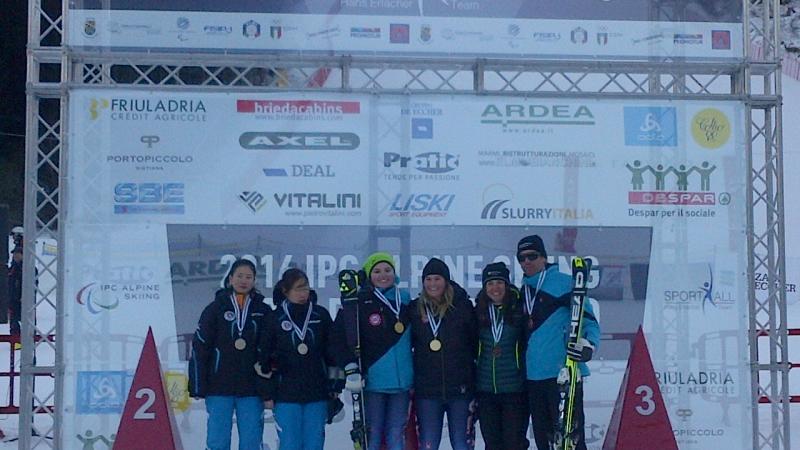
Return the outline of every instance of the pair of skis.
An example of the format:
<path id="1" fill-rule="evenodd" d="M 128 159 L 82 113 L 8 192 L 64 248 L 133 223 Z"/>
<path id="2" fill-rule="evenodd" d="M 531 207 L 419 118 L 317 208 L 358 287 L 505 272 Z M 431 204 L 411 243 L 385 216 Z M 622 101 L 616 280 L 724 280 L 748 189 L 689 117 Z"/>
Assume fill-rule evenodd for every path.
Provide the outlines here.
<path id="1" fill-rule="evenodd" d="M 574 450 L 577 446 L 580 436 L 578 426 L 584 425 L 575 423 L 575 410 L 574 405 L 577 386 L 581 381 L 579 363 L 568 356 L 564 367 L 559 374 L 557 381 L 559 390 L 559 401 L 558 408 L 559 416 L 552 444 L 552 450 Z M 567 345 L 577 345 L 582 335 L 583 308 L 587 292 L 587 282 L 591 265 L 591 260 L 575 257 L 572 262 L 573 288 L 570 303 L 570 329 Z"/>
<path id="2" fill-rule="evenodd" d="M 356 358 L 359 372 L 363 377 L 363 370 L 360 352 L 361 348 L 359 321 L 359 312 L 358 291 L 360 284 L 359 273 L 353 270 L 341 270 L 339 274 L 339 284 L 342 308 L 341 314 L 344 314 L 345 333 L 348 347 L 352 350 Z M 353 414 L 352 429 L 350 433 L 355 450 L 367 450 L 367 438 L 366 425 L 364 417 L 364 400 L 362 392 L 351 392 L 351 396 L 353 408 Z"/>

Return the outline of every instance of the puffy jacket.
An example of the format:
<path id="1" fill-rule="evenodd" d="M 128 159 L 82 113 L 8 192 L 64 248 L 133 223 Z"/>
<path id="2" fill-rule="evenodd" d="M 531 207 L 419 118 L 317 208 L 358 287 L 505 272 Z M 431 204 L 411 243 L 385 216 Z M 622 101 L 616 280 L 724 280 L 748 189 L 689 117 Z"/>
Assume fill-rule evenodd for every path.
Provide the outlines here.
<path id="1" fill-rule="evenodd" d="M 441 320 L 438 337 L 442 344 L 441 350 L 435 352 L 430 350 L 429 344 L 434 337 L 425 314 L 421 315 L 418 306 L 422 299 L 418 298 L 411 302 L 410 309 L 412 332 L 412 344 L 414 351 L 414 384 L 416 398 L 447 400 L 454 398 L 472 397 L 475 387 L 475 359 L 477 352 L 477 324 L 474 308 L 465 290 L 456 283 L 451 281 L 454 292 L 453 304 Z"/>
<path id="2" fill-rule="evenodd" d="M 573 284 L 572 277 L 559 271 L 557 265 L 549 265 L 544 271 L 523 278 L 522 299 L 526 299 L 524 290 L 536 296 L 533 311 L 530 316 L 528 344 L 526 354 L 526 362 L 527 380 L 541 380 L 557 377 L 566 360 L 566 344 L 568 339 L 570 320 L 570 313 L 569 309 Z M 594 315 L 593 309 L 589 301 L 585 301 L 582 325 L 582 334 L 595 348 L 595 355 L 599 344 L 600 332 L 599 324 Z M 587 376 L 591 373 L 585 363 L 579 363 L 582 376 Z M 545 278 L 540 290 L 535 292 L 540 276 L 546 273 Z"/>
<path id="3" fill-rule="evenodd" d="M 259 396 L 265 399 L 269 398 L 269 381 L 257 375 L 254 366 L 258 359 L 259 343 L 262 342 L 265 325 L 273 313 L 269 306 L 263 302 L 264 298 L 260 293 L 252 292 L 249 297 L 249 305 L 242 336 L 246 343 L 245 349 L 237 350 L 233 344 L 239 336 L 231 289 L 223 289 L 216 292 L 215 299 L 203 310 L 193 337 L 191 357 L 189 363 L 189 393 L 195 397 L 204 397 L 213 395 L 226 396 Z"/>
<path id="4" fill-rule="evenodd" d="M 500 308 L 503 325 L 502 335 L 498 344 L 499 355 L 494 351 L 495 345 L 488 310 L 491 306 L 491 302 L 483 290 L 479 291 L 476 309 L 479 326 L 479 345 L 477 363 L 477 391 L 495 394 L 524 392 L 525 375 L 525 355 L 527 332 L 526 333 L 527 320 L 523 304 L 516 287 L 510 286 L 506 293 L 507 299 Z"/>
<path id="5" fill-rule="evenodd" d="M 395 286 L 380 290 L 391 303 L 395 300 L 395 292 L 399 293 L 401 301 L 400 319 L 406 330 L 401 334 L 394 332 L 394 326 L 397 321 L 395 315 L 376 295 L 373 290 L 364 290 L 359 293 L 358 306 L 358 325 L 360 332 L 360 338 L 362 366 L 366 368 L 366 390 L 371 392 L 390 393 L 408 391 L 413 386 L 413 364 L 411 348 L 411 332 L 409 308 L 410 297 L 406 289 L 395 290 Z M 353 312 L 342 309 L 337 315 L 334 325 L 334 332 L 338 365 L 343 368 L 349 363 L 357 360 L 347 341 L 346 323 L 354 323 L 345 319 L 345 315 Z"/>
<path id="6" fill-rule="evenodd" d="M 275 382 L 269 386 L 275 390 L 273 397 L 276 402 L 295 403 L 308 403 L 329 400 L 329 394 L 336 391 L 335 379 L 329 377 L 329 368 L 335 368 L 335 360 L 333 359 L 330 338 L 332 326 L 332 320 L 327 309 L 316 304 L 316 293 L 312 290 L 308 302 L 304 304 L 294 304 L 288 301 L 280 290 L 276 289 L 273 293 L 273 299 L 277 307 L 267 324 L 264 345 L 265 350 L 261 362 L 262 367 L 269 367 L 272 371 L 271 379 Z M 282 306 L 286 303 L 291 318 L 298 327 L 302 328 L 308 309 L 312 307 L 310 320 L 304 341 L 308 348 L 308 353 L 302 356 L 297 349 L 301 342 L 294 330 Z"/>

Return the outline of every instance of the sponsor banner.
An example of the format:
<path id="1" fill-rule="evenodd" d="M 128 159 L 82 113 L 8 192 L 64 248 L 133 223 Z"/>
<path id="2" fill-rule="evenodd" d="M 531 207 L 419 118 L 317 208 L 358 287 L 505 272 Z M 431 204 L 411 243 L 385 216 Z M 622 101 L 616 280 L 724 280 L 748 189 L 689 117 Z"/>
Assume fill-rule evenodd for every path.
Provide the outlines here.
<path id="1" fill-rule="evenodd" d="M 741 3 L 730 0 L 731 5 L 714 13 L 654 14 L 659 8 L 638 0 L 618 1 L 602 4 L 588 0 L 565 3 L 555 0 L 547 0 L 558 4 L 550 7 L 535 3 L 506 0 L 504 7 L 487 0 L 433 0 L 424 2 L 375 0 L 342 0 L 336 2 L 335 9 L 319 9 L 324 2 L 313 2 L 311 10 L 298 14 L 259 1 L 255 11 L 242 11 L 226 4 L 232 10 L 218 11 L 219 7 L 189 11 L 159 3 L 149 6 L 134 1 L 129 9 L 115 3 L 111 11 L 77 7 L 71 9 L 69 45 L 90 48 L 112 48 L 121 50 L 174 49 L 298 52 L 318 52 L 348 54 L 388 54 L 462 56 L 495 56 L 527 58 L 648 58 L 733 59 L 743 57 Z M 405 3 L 411 8 L 360 8 L 357 4 Z M 697 2 L 696 11 L 704 10 L 705 2 Z"/>

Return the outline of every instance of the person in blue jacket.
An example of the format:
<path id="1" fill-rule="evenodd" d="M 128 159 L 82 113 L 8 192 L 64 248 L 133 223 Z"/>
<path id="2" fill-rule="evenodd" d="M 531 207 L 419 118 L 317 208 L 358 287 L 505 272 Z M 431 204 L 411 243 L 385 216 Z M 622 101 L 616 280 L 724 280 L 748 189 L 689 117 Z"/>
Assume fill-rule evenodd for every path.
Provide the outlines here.
<path id="1" fill-rule="evenodd" d="M 517 244 L 517 258 L 525 275 L 520 289 L 528 318 L 528 340 L 525 358 L 528 398 L 535 442 L 538 449 L 549 449 L 558 421 L 559 392 L 557 378 L 566 361 L 567 355 L 573 360 L 578 361 L 582 377 L 589 376 L 589 370 L 585 363 L 590 360 L 599 343 L 600 327 L 590 303 L 584 301 L 582 335 L 576 347 L 567 347 L 570 322 L 570 303 L 573 284 L 572 277 L 560 272 L 556 264 L 548 264 L 545 246 L 540 236 L 533 235 L 522 238 Z M 583 398 L 583 382 L 579 382 L 576 389 L 575 406 L 575 422 L 579 432 L 577 450 L 585 450 Z"/>
<path id="2" fill-rule="evenodd" d="M 358 295 L 358 322 L 360 333 L 362 375 L 352 348 L 342 347 L 339 357 L 346 376 L 345 388 L 352 391 L 364 390 L 368 450 L 381 449 L 383 441 L 387 450 L 404 450 L 404 435 L 409 409 L 409 392 L 413 384 L 413 362 L 411 350 L 411 338 L 409 309 L 410 297 L 407 290 L 399 288 L 393 257 L 387 253 L 377 252 L 366 258 L 363 268 L 367 282 L 363 283 Z M 340 345 L 346 343 L 344 309 L 337 316 L 334 326 Z"/>
<path id="3" fill-rule="evenodd" d="M 202 312 L 193 338 L 191 358 L 189 362 L 189 394 L 195 398 L 205 398 L 205 404 L 208 414 L 206 447 L 210 450 L 229 450 L 231 445 L 231 433 L 234 410 L 236 415 L 240 450 L 260 449 L 262 445 L 264 402 L 271 400 L 269 382 L 257 374 L 255 367 L 263 340 L 264 324 L 272 314 L 270 307 L 263 302 L 264 298 L 255 288 L 256 267 L 250 260 L 240 259 L 233 263 L 224 283 L 226 287 L 216 292 L 215 299 Z"/>

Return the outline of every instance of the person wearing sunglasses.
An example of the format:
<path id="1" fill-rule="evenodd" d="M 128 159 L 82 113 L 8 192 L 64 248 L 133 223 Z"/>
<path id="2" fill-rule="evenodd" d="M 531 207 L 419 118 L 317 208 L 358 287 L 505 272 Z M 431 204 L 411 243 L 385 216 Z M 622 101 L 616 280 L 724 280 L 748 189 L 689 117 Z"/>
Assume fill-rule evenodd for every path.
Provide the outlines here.
<path id="1" fill-rule="evenodd" d="M 532 420 L 534 439 L 538 449 L 549 449 L 558 420 L 559 389 L 557 378 L 567 358 L 578 361 L 582 377 L 589 376 L 589 370 L 585 363 L 590 360 L 599 343 L 600 327 L 590 302 L 584 302 L 582 333 L 577 346 L 568 348 L 567 344 L 570 321 L 570 303 L 573 284 L 572 277 L 559 271 L 557 264 L 548 264 L 546 251 L 543 240 L 537 234 L 521 238 L 517 246 L 517 259 L 524 273 L 523 281 L 520 290 L 526 313 L 528 338 L 525 359 L 529 410 Z M 575 403 L 575 421 L 578 431 L 577 450 L 586 450 L 584 429 L 583 392 L 584 381 L 577 384 Z"/>

